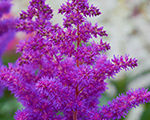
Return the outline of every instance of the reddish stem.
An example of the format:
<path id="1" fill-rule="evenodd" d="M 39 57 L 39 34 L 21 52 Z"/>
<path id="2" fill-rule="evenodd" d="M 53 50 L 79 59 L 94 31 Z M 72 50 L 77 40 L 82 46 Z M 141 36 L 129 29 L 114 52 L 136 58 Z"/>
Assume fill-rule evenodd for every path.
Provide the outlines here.
<path id="1" fill-rule="evenodd" d="M 80 44 L 79 31 L 79 23 L 77 26 L 77 37 L 78 35 L 77 44 L 77 48 L 78 48 Z M 79 111 L 75 110 L 77 111 L 73 111 L 73 120 L 77 120 L 77 112 Z M 78 86 L 77 84 L 75 94 L 75 98 L 77 98 L 79 93 Z M 77 67 L 79 67 L 79 60 L 77 58 L 76 63 L 77 63 Z"/>

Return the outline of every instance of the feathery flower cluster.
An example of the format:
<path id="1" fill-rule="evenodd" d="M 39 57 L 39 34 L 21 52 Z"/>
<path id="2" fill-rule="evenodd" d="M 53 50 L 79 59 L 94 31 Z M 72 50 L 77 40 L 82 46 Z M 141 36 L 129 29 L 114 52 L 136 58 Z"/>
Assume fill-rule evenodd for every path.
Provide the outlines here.
<path id="1" fill-rule="evenodd" d="M 147 92 L 144 88 L 133 91 L 128 91 L 126 95 L 122 94 L 111 102 L 107 102 L 109 106 L 98 106 L 102 93 L 104 93 L 107 88 L 106 78 L 114 77 L 121 69 L 129 70 L 129 68 L 133 68 L 137 66 L 137 61 L 135 58 L 131 59 L 128 55 L 122 56 L 114 56 L 114 58 L 110 60 L 107 59 L 107 56 L 102 53 L 110 49 L 109 43 L 105 42 L 104 43 L 101 37 L 98 45 L 93 41 L 87 46 L 88 41 L 93 38 L 107 36 L 107 32 L 103 30 L 103 27 L 98 27 L 98 25 L 92 26 L 92 24 L 86 20 L 86 16 L 97 16 L 102 13 L 97 8 L 92 5 L 90 6 L 87 0 L 69 0 L 61 6 L 57 13 L 64 14 L 65 18 L 62 28 L 57 24 L 53 25 L 50 21 L 53 17 L 52 10 L 49 6 L 45 4 L 45 0 L 31 0 L 27 11 L 22 11 L 19 22 L 17 26 L 18 30 L 28 32 L 26 33 L 34 32 L 35 36 L 27 40 L 21 40 L 17 48 L 17 52 L 21 52 L 22 56 L 17 60 L 15 64 L 9 64 L 8 67 L 4 66 L 1 66 L 0 71 L 0 78 L 2 83 L 5 84 L 18 100 L 24 107 L 23 109 L 16 112 L 15 119 L 18 120 L 80 120 L 114 120 L 125 116 L 127 111 L 136 105 L 150 101 L 150 92 Z"/>
<path id="2" fill-rule="evenodd" d="M 2 18 L 3 14 L 5 14 L 9 13 L 11 6 L 11 5 L 10 1 L 8 1 L 0 0 L 0 29 L 1 27 L 0 32 L 0 57 L 1 58 L 3 53 L 5 49 L 7 44 L 8 44 L 11 39 L 12 41 L 12 39 L 14 35 L 14 32 L 13 34 L 15 27 L 15 20 L 12 18 L 8 19 L 4 19 Z M 0 58 L 0 62 L 1 64 L 2 62 Z"/>
<path id="3" fill-rule="evenodd" d="M 17 21 L 17 20 L 13 18 L 5 19 L 2 18 L 4 14 L 6 14 L 10 12 L 11 4 L 9 0 L 0 0 L 0 64 L 2 64 L 2 59 L 1 59 L 4 52 L 6 48 L 6 47 L 8 44 L 13 38 L 15 34 L 15 24 Z M 0 98 L 3 94 L 3 91 L 5 87 L 1 84 L 0 85 Z"/>
<path id="4" fill-rule="evenodd" d="M 0 18 L 1 18 L 3 14 L 9 13 L 10 11 L 11 4 L 9 0 L 0 0 Z"/>

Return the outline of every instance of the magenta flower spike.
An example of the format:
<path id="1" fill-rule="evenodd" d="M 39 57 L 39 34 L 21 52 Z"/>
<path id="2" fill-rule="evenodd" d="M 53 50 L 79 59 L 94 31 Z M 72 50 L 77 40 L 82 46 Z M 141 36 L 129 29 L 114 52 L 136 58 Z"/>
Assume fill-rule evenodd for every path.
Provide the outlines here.
<path id="1" fill-rule="evenodd" d="M 0 17 L 1 19 L 2 15 L 10 12 L 11 5 L 10 0 L 0 0 Z"/>
<path id="2" fill-rule="evenodd" d="M 102 40 L 102 37 L 107 35 L 106 31 L 102 27 L 98 27 L 98 23 L 94 25 L 86 20 L 86 16 L 92 17 L 100 15 L 101 13 L 98 8 L 93 5 L 89 6 L 88 0 L 68 0 L 65 5 L 64 3 L 58 11 L 59 14 L 64 14 L 65 18 L 62 27 L 57 24 L 53 25 L 51 21 L 53 15 L 53 11 L 49 6 L 45 4 L 45 0 L 31 0 L 27 11 L 22 11 L 17 28 L 19 30 L 29 33 L 33 32 L 35 36 L 29 39 L 20 41 L 16 52 L 21 52 L 22 56 L 18 59 L 14 65 L 10 63 L 8 66 L 1 66 L 0 71 L 0 75 L 1 83 L 5 84 L 23 106 L 22 110 L 18 110 L 14 118 L 17 120 L 112 120 L 119 119 L 123 116 L 124 117 L 131 108 L 143 103 L 150 102 L 150 92 L 143 88 L 129 91 L 125 94 L 122 94 L 115 99 L 107 105 L 101 106 L 97 106 L 100 102 L 99 100 L 104 92 L 108 89 L 107 86 L 106 78 L 114 77 L 122 69 L 128 70 L 129 68 L 133 68 L 137 66 L 137 59 L 133 58 L 129 58 L 129 55 L 119 56 L 114 56 L 110 61 L 104 53 L 104 52 L 110 50 L 110 45 Z M 90 40 L 97 37 L 100 37 L 99 43 L 90 42 Z"/>
<path id="3" fill-rule="evenodd" d="M 10 11 L 10 10 L 12 3 L 11 5 L 10 0 L 0 0 L 0 66 L 2 63 L 2 56 L 5 51 L 6 48 L 10 41 L 13 40 L 13 39 L 15 35 L 16 30 L 15 25 L 17 21 L 17 19 L 11 18 L 7 19 L 3 19 L 3 15 L 9 13 Z M 5 88 L 4 85 L 3 86 L 0 82 L 0 98 L 3 94 L 3 92 Z"/>

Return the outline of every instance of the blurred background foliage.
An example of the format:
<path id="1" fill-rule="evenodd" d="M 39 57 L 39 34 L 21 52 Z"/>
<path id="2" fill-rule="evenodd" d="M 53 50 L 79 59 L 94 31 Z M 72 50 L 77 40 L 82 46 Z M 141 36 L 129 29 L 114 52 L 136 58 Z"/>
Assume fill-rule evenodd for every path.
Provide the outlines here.
<path id="1" fill-rule="evenodd" d="M 97 0 L 89 0 L 89 2 L 94 4 L 98 6 L 103 14 L 97 18 L 88 18 L 94 23 L 98 22 L 99 25 L 103 25 L 109 36 L 103 39 L 109 42 L 112 48 L 111 50 L 107 52 L 109 58 L 112 58 L 112 55 L 121 55 L 126 53 L 131 55 L 131 57 L 136 57 L 139 61 L 139 67 L 134 69 L 127 72 L 122 72 L 117 75 L 115 79 L 111 79 L 107 80 L 109 89 L 103 94 L 99 105 L 108 104 L 106 103 L 119 95 L 117 94 L 126 93 L 129 89 L 134 88 L 144 87 L 150 89 L 150 33 L 149 35 L 150 27 L 150 7 L 148 7 L 150 4 L 150 0 L 125 0 L 127 1 L 121 0 L 107 0 L 103 1 Z M 21 104 L 17 102 L 16 98 L 13 97 L 10 92 L 6 89 L 3 96 L 0 99 L 0 120 L 14 120 L 14 116 L 17 109 L 21 109 Z M 144 104 L 146 105 L 141 105 L 135 109 L 133 109 L 128 113 L 126 118 L 122 118 L 121 120 L 150 120 L 150 103 Z M 22 38 L 22 33 L 17 35 L 16 39 L 15 44 L 8 45 L 8 47 L 2 58 L 3 64 L 7 65 L 9 61 L 10 62 L 15 62 L 20 55 L 15 53 L 16 45 L 19 40 L 27 38 L 25 34 Z M 24 1 L 20 0 L 12 0 L 13 4 L 12 10 L 11 14 L 17 17 L 22 9 L 27 9 L 28 4 L 29 0 Z M 67 0 L 58 0 L 55 2 L 52 0 L 46 0 L 54 10 L 55 15 L 59 6 Z M 56 15 L 53 21 L 61 24 L 62 16 Z M 10 47 L 11 45 L 11 49 L 9 49 Z"/>

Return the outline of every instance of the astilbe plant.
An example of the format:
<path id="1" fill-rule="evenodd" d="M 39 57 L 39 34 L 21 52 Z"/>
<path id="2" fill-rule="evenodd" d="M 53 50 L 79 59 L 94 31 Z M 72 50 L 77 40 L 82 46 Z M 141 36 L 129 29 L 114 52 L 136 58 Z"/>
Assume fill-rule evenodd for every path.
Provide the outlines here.
<path id="1" fill-rule="evenodd" d="M 131 108 L 137 106 L 142 103 L 149 102 L 150 100 L 150 92 L 143 88 L 129 91 L 125 94 L 122 94 L 111 102 L 108 102 L 108 105 L 98 106 L 102 93 L 104 93 L 107 88 L 107 84 L 105 80 L 108 78 L 113 77 L 122 69 L 128 70 L 129 68 L 133 68 L 137 66 L 137 61 L 135 58 L 131 59 L 128 55 L 122 56 L 115 56 L 110 60 L 102 53 L 110 49 L 110 45 L 100 39 L 99 44 L 93 41 L 88 45 L 89 40 L 93 38 L 107 36 L 107 32 L 103 30 L 103 27 L 98 27 L 98 23 L 94 25 L 86 20 L 87 16 L 93 17 L 101 14 L 98 8 L 88 4 L 88 0 L 75 0 L 67 1 L 65 5 L 64 3 L 58 11 L 59 14 L 64 14 L 65 18 L 64 17 L 63 27 L 61 27 L 57 24 L 53 25 L 51 21 L 53 15 L 53 11 L 49 6 L 45 4 L 45 0 L 31 0 L 27 11 L 22 11 L 19 22 L 17 26 L 18 30 L 30 33 L 32 32 L 36 35 L 26 40 L 21 40 L 17 47 L 17 51 L 22 53 L 21 57 L 13 64 L 9 63 L 8 67 L 1 66 L 0 71 L 0 76 L 1 82 L 7 86 L 17 99 L 25 107 L 16 112 L 15 119 L 18 120 L 80 120 L 112 120 L 119 119 L 123 116 L 124 117 Z"/>

